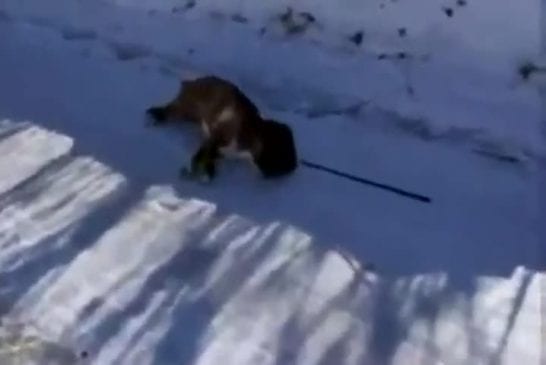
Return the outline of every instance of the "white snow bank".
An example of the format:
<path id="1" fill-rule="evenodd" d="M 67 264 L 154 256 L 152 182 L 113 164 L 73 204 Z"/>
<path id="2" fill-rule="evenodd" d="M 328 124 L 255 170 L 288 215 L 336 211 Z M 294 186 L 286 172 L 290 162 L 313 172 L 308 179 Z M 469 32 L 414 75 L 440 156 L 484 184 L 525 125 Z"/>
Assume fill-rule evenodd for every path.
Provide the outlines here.
<path id="1" fill-rule="evenodd" d="M 192 68 L 199 73 L 216 73 L 237 81 L 255 94 L 266 110 L 296 110 L 309 114 L 351 110 L 368 124 L 376 123 L 359 105 L 395 112 L 405 118 L 394 125 L 424 138 L 472 141 L 484 149 L 522 159 L 539 151 L 540 102 L 535 88 L 519 80 L 518 67 L 527 60 L 532 60 L 539 52 L 540 30 L 540 2 L 536 0 L 515 1 L 503 0 L 466 1 L 463 7 L 454 1 L 441 4 L 432 0 L 384 2 L 380 1 L 238 1 L 196 0 L 194 7 L 191 1 L 96 1 L 80 2 L 57 0 L 50 2 L 6 0 L 4 7 L 10 17 L 61 30 L 65 38 L 89 41 L 99 39 L 123 60 L 156 57 L 163 59 L 161 72 L 179 75 L 182 68 Z M 279 21 L 279 14 L 285 12 L 288 5 L 296 12 L 309 12 L 317 21 L 296 35 L 280 36 L 287 28 L 296 29 L 301 19 Z M 349 38 L 363 31 L 362 45 L 357 45 Z M 446 6 L 454 11 L 452 18 L 446 15 Z M 264 37 L 269 40 L 267 47 L 262 46 Z M 114 4 L 128 6 L 120 11 Z"/>

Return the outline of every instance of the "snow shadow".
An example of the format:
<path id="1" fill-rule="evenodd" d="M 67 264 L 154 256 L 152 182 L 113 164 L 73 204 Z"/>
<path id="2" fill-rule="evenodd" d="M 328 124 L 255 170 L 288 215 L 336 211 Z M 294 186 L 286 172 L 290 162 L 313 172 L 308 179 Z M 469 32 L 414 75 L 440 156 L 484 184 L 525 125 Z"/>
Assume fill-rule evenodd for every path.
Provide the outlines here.
<path id="1" fill-rule="evenodd" d="M 425 274 L 381 282 L 367 281 L 334 250 L 329 250 L 296 228 L 280 223 L 256 225 L 250 208 L 225 209 L 222 191 L 205 192 L 206 188 L 187 184 L 174 188 L 173 179 L 159 196 L 149 194 L 155 175 L 142 180 L 142 163 L 152 152 L 131 147 L 131 161 L 104 150 L 84 138 L 80 147 L 76 136 L 76 146 L 24 176 L 0 195 L 2 222 L 2 298 L 1 315 L 37 319 L 40 327 L 85 349 L 96 363 L 167 363 L 172 358 L 200 364 L 241 361 L 232 351 L 243 339 L 254 338 L 241 359 L 257 357 L 266 363 L 285 364 L 337 364 L 341 358 L 349 365 L 370 361 L 379 364 L 393 363 L 410 348 L 417 348 L 441 359 L 446 357 L 435 330 L 446 310 L 460 313 L 463 329 L 457 339 L 477 359 L 494 361 L 502 355 L 532 278 L 528 272 L 514 290 L 514 299 L 503 300 L 501 313 L 491 313 L 492 320 L 505 322 L 500 334 L 488 335 L 478 328 L 473 300 L 479 293 L 476 281 L 453 283 L 448 273 L 437 276 Z M 139 235 L 125 235 L 123 228 L 149 224 L 132 220 L 147 200 L 159 205 L 163 213 L 151 212 L 151 222 L 167 221 L 147 240 Z M 89 157 L 78 156 L 78 150 L 110 156 L 109 161 L 121 169 L 122 173 Z M 36 126 L 30 125 L 2 132 L 0 144 Z M 103 290 L 84 294 L 103 275 L 107 283 Z M 166 218 L 188 206 L 190 213 L 170 221 Z M 148 248 L 162 243 L 158 250 L 170 253 L 161 259 Z M 203 199 L 195 213 L 188 197 L 195 196 Z M 491 335 L 497 343 L 493 350 L 483 344 Z M 108 259 L 103 272 L 91 268 Z M 127 256 L 143 258 L 129 265 L 125 262 Z M 263 195 L 276 187 L 261 185 Z M 107 280 L 109 269 L 120 273 Z M 235 171 L 229 179 L 245 179 Z M 88 257 L 101 250 L 106 250 L 93 260 Z M 420 333 L 413 332 L 424 323 L 426 330 Z M 337 281 L 340 285 L 331 289 L 328 283 Z M 167 176 L 158 166 L 158 176 Z M 64 294 L 72 286 L 70 298 Z M 208 212 L 198 220 L 201 210 Z"/>
<path id="2" fill-rule="evenodd" d="M 13 251 L 4 251 L 2 257 L 2 317 L 27 319 L 51 335 L 60 330 L 62 338 L 82 338 L 87 353 L 99 363 L 130 363 L 141 355 L 133 353 L 156 324 L 166 326 L 159 331 L 165 334 L 155 342 L 154 363 L 165 363 L 171 359 L 198 359 L 199 333 L 209 327 L 213 318 L 219 316 L 218 311 L 244 292 L 259 295 L 261 291 L 279 286 L 278 281 L 288 281 L 281 285 L 300 287 L 305 279 L 289 273 L 291 262 L 310 250 L 310 238 L 289 227 L 276 223 L 260 227 L 240 217 L 210 217 L 188 233 L 165 238 L 163 233 L 171 228 L 180 229 L 177 223 L 191 224 L 191 214 L 158 231 L 157 243 L 165 241 L 174 245 L 171 257 L 160 264 L 143 260 L 144 273 L 137 267 L 130 268 L 102 295 L 93 294 L 86 300 L 75 300 L 79 306 L 71 307 L 71 301 L 85 291 L 87 275 L 96 283 L 101 283 L 100 277 L 109 273 L 90 269 L 81 277 L 75 273 L 93 251 L 100 251 L 100 246 L 124 246 L 124 236 L 116 236 L 116 227 L 133 225 L 134 214 L 139 214 L 147 195 L 123 179 L 116 179 L 117 184 L 105 184 L 115 173 L 90 159 L 76 156 L 70 151 L 45 164 L 35 172 L 21 177 L 19 182 L 0 196 L 1 214 L 20 210 L 22 214 L 12 216 L 11 222 L 2 231 L 4 249 L 12 247 Z M 145 274 L 137 294 L 123 305 L 112 308 L 111 298 L 123 299 L 123 293 L 138 275 Z M 170 197 L 153 201 L 169 212 L 176 212 L 183 201 Z M 126 342 L 116 346 L 120 351 L 114 355 L 108 354 L 110 341 L 121 341 L 117 337 L 126 333 L 128 326 L 131 331 Z M 15 237 L 24 224 L 35 224 L 38 229 L 27 237 Z M 77 287 L 67 298 L 61 294 L 73 276 Z M 137 326 L 127 325 L 143 314 L 146 319 Z M 131 255 L 139 256 L 138 247 L 128 244 L 125 249 L 134 250 Z M 155 294 L 163 296 L 158 305 L 154 303 Z M 124 266 L 126 262 L 115 260 L 113 265 Z M 77 313 L 76 321 L 70 321 L 71 312 Z M 62 324 L 51 324 L 56 317 Z M 164 218 L 158 213 L 157 220 Z"/>
<path id="3" fill-rule="evenodd" d="M 475 294 L 471 296 L 463 295 L 450 289 L 449 278 L 445 275 L 422 275 L 412 278 L 389 283 L 382 287 L 377 302 L 383 304 L 376 307 L 372 320 L 373 335 L 369 346 L 375 350 L 375 362 L 383 364 L 400 363 L 417 363 L 423 361 L 423 356 L 428 359 L 448 362 L 469 361 L 473 363 L 494 364 L 502 363 L 502 357 L 506 351 L 507 339 L 523 334 L 513 335 L 515 320 L 522 313 L 524 297 L 532 296 L 530 283 L 538 274 L 522 271 L 514 272 L 513 287 L 507 297 L 496 296 L 493 290 L 488 292 L 476 288 Z M 503 323 L 496 331 L 489 331 L 485 328 L 493 323 Z M 449 326 L 457 326 L 460 330 L 448 331 Z M 479 302 L 489 301 L 487 306 Z"/>

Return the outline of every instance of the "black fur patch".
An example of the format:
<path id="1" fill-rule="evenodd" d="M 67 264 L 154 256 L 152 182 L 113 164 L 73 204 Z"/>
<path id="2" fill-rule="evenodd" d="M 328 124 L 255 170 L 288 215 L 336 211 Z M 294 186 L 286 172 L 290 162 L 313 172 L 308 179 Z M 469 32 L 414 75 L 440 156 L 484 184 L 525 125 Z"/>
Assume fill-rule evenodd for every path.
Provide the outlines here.
<path id="1" fill-rule="evenodd" d="M 260 127 L 260 133 L 262 145 L 262 149 L 260 154 L 255 161 L 264 176 L 270 178 L 283 176 L 289 174 L 295 170 L 298 164 L 298 158 L 296 150 L 292 131 L 286 124 L 271 120 L 265 120 Z"/>
<path id="2" fill-rule="evenodd" d="M 166 120 L 167 118 L 166 111 L 164 107 L 152 107 L 148 109 L 147 109 L 146 113 L 152 117 L 156 122 L 162 122 Z"/>

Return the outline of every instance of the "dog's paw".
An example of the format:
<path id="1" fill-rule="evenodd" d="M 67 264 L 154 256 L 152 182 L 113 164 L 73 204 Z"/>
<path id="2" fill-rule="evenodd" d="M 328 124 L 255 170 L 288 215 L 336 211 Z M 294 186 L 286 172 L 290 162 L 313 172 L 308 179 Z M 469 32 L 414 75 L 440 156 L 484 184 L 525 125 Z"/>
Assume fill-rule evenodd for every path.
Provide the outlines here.
<path id="1" fill-rule="evenodd" d="M 179 177 L 185 179 L 191 179 L 195 178 L 195 174 L 190 167 L 186 166 L 183 166 L 179 171 Z"/>
<path id="2" fill-rule="evenodd" d="M 207 185 L 211 183 L 213 179 L 213 177 L 205 173 L 199 172 L 191 169 L 191 167 L 185 166 L 179 170 L 179 177 L 182 179 L 196 181 L 202 184 Z"/>

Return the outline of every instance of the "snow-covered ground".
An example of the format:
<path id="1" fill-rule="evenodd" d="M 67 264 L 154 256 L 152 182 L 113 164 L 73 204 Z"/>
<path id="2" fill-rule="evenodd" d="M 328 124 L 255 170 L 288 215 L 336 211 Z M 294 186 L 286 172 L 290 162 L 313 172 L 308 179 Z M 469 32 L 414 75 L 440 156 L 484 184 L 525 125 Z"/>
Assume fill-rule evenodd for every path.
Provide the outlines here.
<path id="1" fill-rule="evenodd" d="M 373 52 L 385 53 L 392 44 L 377 37 L 375 45 L 363 51 L 330 43 L 316 43 L 316 37 L 290 39 L 258 33 L 250 25 L 184 12 L 150 11 L 150 0 L 143 9 L 95 1 L 0 1 L 0 328 L 0 363 L 71 364 L 293 364 L 541 364 L 541 289 L 545 260 L 540 233 L 540 189 L 536 160 L 540 106 L 538 92 L 526 84 L 508 86 L 515 55 L 533 54 L 538 35 L 516 47 L 491 50 L 501 60 L 487 68 L 479 52 L 464 56 L 461 68 L 445 48 L 442 62 L 406 68 L 377 60 Z M 239 82 L 267 113 L 288 122 L 294 128 L 301 156 L 310 160 L 431 196 L 432 204 L 423 204 L 303 167 L 294 176 L 281 182 L 264 182 L 252 174 L 246 165 L 226 162 L 216 183 L 206 187 L 179 180 L 175 174 L 197 144 L 197 133 L 191 129 L 180 131 L 145 128 L 143 109 L 174 94 L 179 77 L 213 72 Z M 514 5 L 500 13 L 531 17 L 510 32 L 513 46 L 534 28 L 538 15 Z M 409 70 L 417 101 L 407 94 Z M 333 18 L 330 28 L 342 30 L 341 20 Z M 471 152 L 477 148 L 497 158 Z"/>
<path id="2" fill-rule="evenodd" d="M 422 138 L 471 143 L 471 148 L 525 160 L 541 151 L 537 133 L 540 105 L 536 90 L 519 79 L 518 68 L 526 62 L 535 61 L 540 49 L 540 20 L 539 1 L 486 0 L 474 1 L 465 0 L 466 6 L 458 6 L 456 1 L 419 0 L 418 4 L 412 1 L 346 0 L 333 2 L 320 0 L 296 1 L 258 1 L 178 0 L 147 1 L 129 0 L 55 0 L 46 2 L 33 0 L 3 0 L 6 16 L 60 32 L 64 38 L 102 44 L 103 56 L 124 59 L 153 59 L 162 72 L 179 75 L 184 68 L 207 73 L 214 72 L 238 81 L 266 108 L 274 110 L 294 110 L 313 115 L 352 110 L 363 123 L 374 125 L 376 121 L 357 107 L 362 105 L 403 116 L 382 121 L 380 127 L 392 127 L 410 132 Z M 300 13 L 311 14 L 316 21 L 308 25 Z M 363 31 L 360 46 L 350 39 Z M 282 16 L 288 5 L 292 7 L 294 16 Z M 452 18 L 445 15 L 445 7 L 453 10 Z M 120 11 L 112 3 L 125 6 Z"/>

